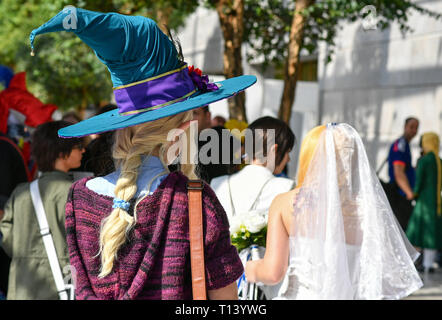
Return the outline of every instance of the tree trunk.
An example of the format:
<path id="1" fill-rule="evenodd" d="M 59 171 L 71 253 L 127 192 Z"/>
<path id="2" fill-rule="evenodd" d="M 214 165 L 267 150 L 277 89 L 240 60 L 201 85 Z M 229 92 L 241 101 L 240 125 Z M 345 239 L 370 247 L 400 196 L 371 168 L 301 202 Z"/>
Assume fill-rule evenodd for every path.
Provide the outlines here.
<path id="1" fill-rule="evenodd" d="M 81 105 L 79 105 L 77 109 L 77 113 L 80 117 L 81 119 L 85 119 L 86 112 L 85 114 L 88 104 L 88 98 L 87 100 L 88 93 L 88 89 L 87 87 L 83 87 L 82 90 L 83 95 L 82 96 L 82 100 Z"/>
<path id="2" fill-rule="evenodd" d="M 300 59 L 300 53 L 302 45 L 304 32 L 304 27 L 306 23 L 306 19 L 300 12 L 313 4 L 314 0 L 295 0 L 296 2 L 295 12 L 292 23 L 291 28 L 289 41 L 288 54 L 285 66 L 284 83 L 284 87 L 278 115 L 278 118 L 289 124 L 291 116 L 292 106 L 294 102 L 297 79 L 297 74 L 299 69 Z"/>
<path id="3" fill-rule="evenodd" d="M 244 4 L 243 0 L 219 0 L 216 4 L 216 10 L 217 10 L 224 39 L 224 52 L 223 56 L 224 72 L 226 79 L 242 75 L 243 73 L 241 52 L 244 30 L 243 20 L 244 14 Z M 229 117 L 247 122 L 245 107 L 245 93 L 241 92 L 228 100 L 229 112 Z"/>

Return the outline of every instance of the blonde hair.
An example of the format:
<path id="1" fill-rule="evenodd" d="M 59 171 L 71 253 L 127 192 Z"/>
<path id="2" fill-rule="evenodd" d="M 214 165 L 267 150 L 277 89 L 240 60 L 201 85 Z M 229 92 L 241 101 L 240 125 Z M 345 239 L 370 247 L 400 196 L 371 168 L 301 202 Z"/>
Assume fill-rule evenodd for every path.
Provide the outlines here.
<path id="1" fill-rule="evenodd" d="M 422 148 L 425 154 L 431 151 L 436 154 L 434 155 L 439 155 L 439 143 L 440 145 L 439 137 L 436 133 L 432 132 L 427 132 L 422 135 Z"/>
<path id="2" fill-rule="evenodd" d="M 142 124 L 122 129 L 115 132 L 115 140 L 113 148 L 113 156 L 116 166 L 121 169 L 120 175 L 115 188 L 115 197 L 128 202 L 134 197 L 137 191 L 137 184 L 138 170 L 142 162 L 141 155 L 146 155 L 150 156 L 154 150 L 159 149 L 159 157 L 167 171 L 168 164 L 166 160 L 166 149 L 169 143 L 167 139 L 170 131 L 177 128 L 183 123 L 192 119 L 192 112 L 190 111 Z M 121 208 L 114 208 L 108 217 L 102 220 L 100 235 L 101 271 L 98 277 L 102 278 L 111 273 L 119 249 L 126 241 L 129 232 L 136 223 L 136 207 L 132 216 L 125 210 Z M 188 161 L 183 161 L 180 166 L 183 173 L 190 179 L 196 179 L 195 169 L 195 165 Z M 190 146 L 191 140 L 188 128 L 185 132 L 187 137 L 187 146 Z"/>
<path id="3" fill-rule="evenodd" d="M 297 187 L 301 186 L 305 178 L 309 166 L 317 146 L 320 137 L 326 126 L 322 125 L 314 128 L 308 132 L 303 141 L 301 147 L 299 159 L 298 174 L 297 183 Z"/>
<path id="4" fill-rule="evenodd" d="M 427 132 L 422 135 L 422 148 L 425 154 L 430 153 L 428 152 L 433 152 L 436 161 L 437 169 L 437 214 L 440 216 L 442 213 L 441 195 L 440 197 L 442 186 L 441 172 L 442 170 L 439 155 L 440 141 L 439 137 L 436 133 L 432 132 Z"/>

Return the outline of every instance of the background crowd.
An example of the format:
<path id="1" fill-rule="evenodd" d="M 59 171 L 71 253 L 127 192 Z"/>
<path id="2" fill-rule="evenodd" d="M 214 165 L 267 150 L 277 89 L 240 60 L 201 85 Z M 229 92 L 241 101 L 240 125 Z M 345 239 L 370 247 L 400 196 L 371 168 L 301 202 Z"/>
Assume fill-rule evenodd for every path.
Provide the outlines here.
<path id="1" fill-rule="evenodd" d="M 49 217 L 58 257 L 63 268 L 69 265 L 66 246 L 65 207 L 69 189 L 73 182 L 85 176 L 104 177 L 115 170 L 112 154 L 113 132 L 77 139 L 63 139 L 58 137 L 57 130 L 82 119 L 68 112 L 62 120 L 45 122 L 33 128 L 21 123 L 8 121 L 8 129 L 1 137 L 2 156 L 1 165 L 2 173 L 1 234 L 2 238 L 1 263 L 1 288 L 3 295 L 9 299 L 57 299 L 57 293 L 53 283 L 50 268 L 40 236 L 40 230 L 36 223 L 29 191 L 29 181 L 39 178 L 43 201 Z M 432 272 L 439 267 L 440 251 L 442 247 L 440 197 L 441 180 L 438 136 L 431 132 L 420 135 L 422 154 L 415 169 L 412 165 L 409 143 L 418 133 L 418 119 L 411 117 L 404 123 L 404 134 L 392 143 L 387 159 L 391 180 L 383 185 L 396 216 L 411 242 L 423 255 L 416 265 L 421 272 Z M 276 129 L 275 144 L 268 150 L 257 150 L 250 164 L 222 163 L 222 153 L 217 164 L 198 164 L 197 174 L 212 187 L 230 220 L 237 212 L 255 210 L 267 212 L 276 195 L 292 190 L 297 183 L 285 175 L 289 151 L 296 146 L 294 133 L 283 121 L 270 117 L 262 117 L 247 126 L 251 129 Z M 197 121 L 199 130 L 214 128 L 222 141 L 222 130 L 229 126 L 229 120 L 212 118 L 207 105 L 193 111 L 193 120 Z M 31 148 L 31 157 L 26 161 L 18 142 L 28 136 L 25 132 L 34 133 L 26 139 Z M 259 155 L 272 155 L 276 160 L 273 172 L 261 162 Z M 279 286 L 264 286 L 268 298 L 275 296 Z M 242 150 L 230 149 L 230 161 Z M 108 105 L 98 112 L 112 110 L 116 106 Z M 199 151 L 210 140 L 199 143 Z M 28 173 L 36 166 L 33 177 Z M 172 171 L 177 169 L 175 165 L 169 165 Z M 232 144 L 237 137 L 230 135 Z"/>
<path id="2" fill-rule="evenodd" d="M 92 134 L 59 135 L 65 128 L 93 119 L 85 114 L 86 105 L 94 99 L 94 119 L 104 119 L 121 107 L 121 101 L 108 101 L 110 84 L 102 69 L 89 61 L 79 68 L 95 71 L 68 76 L 49 67 L 58 65 L 53 52 L 45 62 L 39 61 L 53 50 L 42 36 L 34 63 L 42 63 L 38 68 L 27 68 L 34 79 L 36 70 L 40 70 L 42 83 L 53 77 L 58 85 L 68 78 L 63 88 L 43 86 L 44 100 L 64 102 L 68 90 L 72 97 L 63 108 L 44 103 L 26 88 L 26 72 L 15 73 L 11 68 L 0 65 L 0 245 L 0 299 L 59 299 L 60 292 L 45 241 L 49 233 L 40 223 L 31 183 L 36 181 L 56 252 L 56 259 L 66 281 L 73 282 L 78 274 L 78 299 L 167 298 L 191 298 L 189 279 L 180 277 L 190 271 L 182 258 L 188 250 L 184 225 L 186 225 L 185 180 L 198 178 L 204 181 L 202 203 L 208 230 L 205 237 L 209 298 L 237 299 L 236 279 L 243 275 L 244 260 L 231 229 L 238 226 L 234 218 L 251 212 L 268 220 L 270 210 L 279 222 L 269 221 L 269 230 L 278 226 L 279 235 L 288 235 L 271 242 L 272 248 L 261 262 L 249 265 L 246 275 L 251 282 L 266 278 L 260 289 L 261 297 L 271 299 L 279 295 L 286 265 L 271 266 L 269 257 L 288 247 L 293 199 L 302 199 L 297 193 L 313 187 L 304 178 L 317 146 L 328 141 L 324 134 L 321 140 L 302 140 L 311 143 L 310 149 L 299 154 L 297 175 L 289 174 L 288 165 L 293 150 L 302 150 L 298 127 L 292 123 L 303 123 L 305 119 L 292 111 L 302 49 L 314 51 L 319 41 L 324 41 L 333 49 L 333 39 L 339 21 L 366 19 L 367 15 L 361 14 L 362 2 L 351 9 L 344 0 L 321 6 L 312 1 L 294 1 L 296 7 L 305 6 L 305 15 L 301 16 L 289 6 L 282 22 L 289 29 L 301 28 L 300 38 L 273 45 L 281 51 L 272 60 L 274 72 L 284 73 L 284 86 L 278 117 L 260 116 L 248 124 L 243 90 L 254 83 L 251 76 L 232 90 L 228 104 L 229 117 L 222 117 L 212 105 L 227 95 L 162 118 L 104 130 L 88 127 Z M 439 134 L 419 128 L 420 120 L 416 113 L 407 111 L 402 134 L 393 141 L 377 174 L 387 164 L 389 181 L 379 181 L 403 234 L 421 255 L 414 265 L 422 275 L 437 272 L 441 266 L 442 234 L 442 176 Z M 154 60 L 166 62 L 166 66 L 149 65 L 138 52 L 145 50 L 141 41 L 126 42 L 122 53 L 111 51 L 127 38 L 115 36 L 104 39 L 108 32 L 140 25 L 151 27 L 150 22 L 123 15 L 132 22 L 118 29 L 106 25 L 113 16 L 81 9 L 77 12 L 85 17 L 87 31 L 81 33 L 81 40 L 92 47 L 111 73 L 114 89 L 121 89 L 129 84 L 163 74 L 159 69 L 172 73 L 185 65 L 181 47 L 168 30 L 153 27 L 158 52 L 172 58 Z M 180 128 L 187 132 L 190 119 L 197 122 L 199 136 L 209 129 L 216 133 L 219 159 L 214 163 L 183 164 L 179 158 L 167 163 L 164 158 L 171 145 L 165 138 L 169 129 Z M 245 21 L 243 29 L 236 30 L 225 28 L 229 23 L 224 9 L 213 0 L 204 3 L 217 9 L 224 32 L 224 40 L 261 38 L 262 49 L 248 42 L 269 63 L 268 39 L 261 33 L 264 20 L 271 21 L 273 7 L 255 11 L 256 2 L 250 0 L 235 9 L 235 18 L 253 15 L 259 16 L 258 28 Z M 346 151 L 365 147 L 359 137 L 357 123 L 352 130 L 334 124 L 330 126 L 308 127 L 309 131 L 337 136 L 336 158 L 351 159 Z M 397 12 L 413 9 L 438 20 L 440 15 L 405 1 L 399 1 L 400 10 L 387 1 L 380 1 L 379 14 L 383 30 L 395 21 L 406 31 L 407 18 Z M 232 52 L 225 48 L 225 80 L 242 75 L 240 40 Z M 202 72 L 192 66 L 188 74 L 195 87 L 205 94 L 218 91 Z M 243 136 L 230 133 L 234 129 L 240 130 L 252 129 L 253 150 L 246 150 Z M 112 1 L 112 9 L 134 15 L 144 10 Z M 43 25 L 31 34 L 31 47 L 37 34 L 64 30 Z M 198 154 L 213 145 L 213 140 L 197 139 Z M 420 159 L 413 159 L 410 143 L 419 139 Z M 343 13 L 324 26 L 322 16 L 329 17 L 329 9 Z M 343 165 L 338 173 L 352 181 L 351 169 Z M 74 36 L 87 57 L 92 51 Z M 274 143 L 267 146 L 268 134 L 273 129 L 275 133 Z M 267 225 L 259 233 L 265 244 Z M 164 12 L 163 1 L 157 1 L 158 12 Z M 324 39 L 312 29 L 326 30 Z M 284 71 L 276 68 L 282 60 L 287 67 Z M 122 287 L 115 292 L 112 285 L 119 281 Z M 102 18 L 104 22 L 96 25 L 89 21 Z M 258 149 L 256 141 L 263 142 L 266 147 Z M 242 224 L 238 229 L 245 234 L 249 233 Z M 190 12 L 200 3 L 192 1 Z M 147 36 L 140 31 L 133 39 Z M 286 260 L 287 249 L 278 259 Z M 126 64 L 128 58 L 139 63 Z M 227 143 L 223 137 L 229 131 Z M 132 266 L 134 260 L 142 266 Z M 161 275 L 163 264 L 166 275 Z"/>

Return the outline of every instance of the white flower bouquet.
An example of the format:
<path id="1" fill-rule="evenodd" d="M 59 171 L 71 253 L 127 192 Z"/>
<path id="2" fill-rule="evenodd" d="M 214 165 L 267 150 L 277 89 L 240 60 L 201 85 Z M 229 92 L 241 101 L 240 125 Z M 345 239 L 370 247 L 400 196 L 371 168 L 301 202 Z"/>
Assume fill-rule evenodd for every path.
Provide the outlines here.
<path id="1" fill-rule="evenodd" d="M 255 244 L 261 247 L 265 247 L 266 240 L 267 226 L 267 211 L 257 210 L 253 210 L 243 213 L 237 214 L 231 218 L 230 223 L 230 232 L 232 244 L 237 248 L 238 252 L 240 252 L 244 249 L 249 247 L 254 244 Z"/>

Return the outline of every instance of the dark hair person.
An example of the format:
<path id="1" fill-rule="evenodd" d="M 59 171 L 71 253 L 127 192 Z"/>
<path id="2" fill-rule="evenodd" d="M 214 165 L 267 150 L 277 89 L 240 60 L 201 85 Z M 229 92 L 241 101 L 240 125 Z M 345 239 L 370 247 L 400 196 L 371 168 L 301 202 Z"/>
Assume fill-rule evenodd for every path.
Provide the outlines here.
<path id="1" fill-rule="evenodd" d="M 56 170 L 67 172 L 72 168 L 78 167 L 81 163 L 81 156 L 82 152 L 72 152 L 76 150 L 82 151 L 84 148 L 82 139 L 78 138 L 68 139 L 62 139 L 58 137 L 58 130 L 72 124 L 66 121 L 55 121 L 53 122 L 49 122 L 39 126 L 33 135 L 32 141 L 31 152 L 34 160 L 36 161 L 39 171 L 46 172 Z M 80 160 L 80 164 L 77 164 L 78 160 Z M 72 156 L 72 160 L 68 158 Z"/>
<path id="2" fill-rule="evenodd" d="M 115 171 L 115 167 L 112 156 L 112 147 L 114 140 L 114 131 L 109 131 L 97 135 L 86 147 L 86 151 L 83 157 L 82 164 L 78 171 L 91 172 L 96 176 L 104 176 L 114 171 Z M 109 104 L 100 109 L 95 115 L 99 115 L 115 109 L 117 109 L 117 105 Z"/>
<path id="3" fill-rule="evenodd" d="M 7 254 L 12 258 L 11 262 L 7 300 L 22 300 L 35 299 L 42 300 L 55 299 L 59 297 L 41 235 L 30 193 L 30 183 L 23 183 L 16 188 L 6 204 L 4 217 L 0 223 L 0 230 L 3 235 L 2 246 Z M 68 171 L 73 168 L 80 166 L 84 150 L 81 139 L 76 138 L 68 140 L 58 137 L 58 130 L 71 124 L 64 121 L 56 121 L 43 124 L 37 127 L 32 138 L 32 156 L 42 174 L 37 178 L 42 201 L 56 250 L 61 269 L 70 264 L 69 260 L 66 240 L 65 217 L 65 207 L 68 193 L 73 181 Z"/>
<path id="4" fill-rule="evenodd" d="M 294 133 L 284 121 L 269 116 L 265 116 L 253 121 L 247 128 L 251 130 L 253 137 L 253 146 L 256 147 L 255 141 L 258 139 L 262 139 L 263 143 L 258 143 L 258 146 L 263 146 L 263 150 L 254 149 L 253 160 L 257 159 L 262 153 L 262 156 L 267 157 L 269 150 L 266 150 L 267 142 L 269 137 L 267 133 L 268 130 L 274 130 L 275 132 L 274 138 L 276 154 L 275 159 L 275 166 L 276 174 L 280 173 L 284 168 L 288 161 L 284 161 L 288 154 L 292 149 L 296 141 Z M 264 134 L 260 134 L 260 128 Z"/>
<path id="5" fill-rule="evenodd" d="M 393 184 L 395 190 L 391 198 L 390 203 L 397 218 L 403 230 L 407 229 L 408 222 L 412 212 L 413 207 L 411 202 L 414 196 L 413 189 L 415 185 L 416 175 L 413 165 L 410 143 L 412 139 L 416 136 L 419 126 L 419 122 L 417 118 L 413 117 L 408 117 L 405 121 L 403 135 L 398 139 L 396 139 L 390 147 L 388 157 L 388 170 L 391 184 Z"/>
<path id="6" fill-rule="evenodd" d="M 69 122 L 71 124 L 80 122 L 82 120 L 80 116 L 74 111 L 71 111 L 64 114 L 63 115 L 61 119 L 61 120 Z"/>
<path id="7" fill-rule="evenodd" d="M 234 217 L 249 212 L 254 211 L 260 215 L 266 217 L 273 199 L 279 194 L 291 190 L 294 186 L 294 180 L 288 178 L 274 176 L 280 174 L 290 159 L 289 154 L 295 143 L 295 135 L 286 123 L 278 119 L 266 116 L 258 119 L 251 123 L 247 129 L 253 140 L 245 143 L 253 142 L 253 151 L 245 150 L 253 154 L 247 154 L 251 163 L 233 175 L 226 175 L 212 179 L 211 185 L 227 213 L 230 223 L 233 224 Z M 276 294 L 278 290 L 278 286 L 264 286 L 260 288 L 265 292 L 266 299 L 272 299 Z M 250 139 L 250 135 L 245 137 L 245 139 Z"/>

